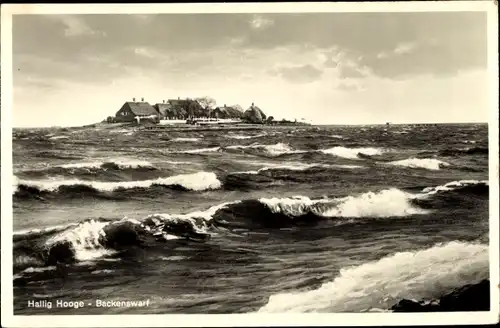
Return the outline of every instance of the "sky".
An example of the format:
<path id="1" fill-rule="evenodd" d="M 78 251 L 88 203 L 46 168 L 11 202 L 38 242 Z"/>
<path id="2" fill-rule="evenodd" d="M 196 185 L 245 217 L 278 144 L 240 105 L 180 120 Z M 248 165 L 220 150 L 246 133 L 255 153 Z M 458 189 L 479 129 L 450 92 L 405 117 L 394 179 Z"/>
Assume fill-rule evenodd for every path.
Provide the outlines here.
<path id="1" fill-rule="evenodd" d="M 13 126 L 75 126 L 98 122 L 116 113 L 125 101 L 143 98 L 152 104 L 173 98 L 211 96 L 221 105 L 239 104 L 246 110 L 253 102 L 267 114 L 279 119 L 303 119 L 315 124 L 381 124 L 385 123 L 484 122 L 488 120 L 488 98 L 486 12 L 415 12 L 411 13 L 304 13 L 244 14 L 185 14 L 15 15 L 13 19 Z"/>

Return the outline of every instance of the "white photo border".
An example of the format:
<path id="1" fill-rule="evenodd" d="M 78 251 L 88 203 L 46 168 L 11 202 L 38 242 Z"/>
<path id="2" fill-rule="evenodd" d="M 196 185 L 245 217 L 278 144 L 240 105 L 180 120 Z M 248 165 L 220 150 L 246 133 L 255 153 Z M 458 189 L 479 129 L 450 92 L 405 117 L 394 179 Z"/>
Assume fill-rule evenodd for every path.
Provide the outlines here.
<path id="1" fill-rule="evenodd" d="M 348 326 L 443 325 L 493 324 L 499 321 L 499 184 L 498 89 L 498 9 L 495 1 L 410 1 L 405 2 L 273 3 L 215 3 L 191 4 L 8 4 L 1 7 L 1 91 L 1 188 L 2 192 L 1 249 L 2 272 L 1 305 L 2 326 L 9 327 L 204 327 L 216 326 L 220 327 L 239 326 L 332 326 L 337 325 Z M 272 13 L 339 12 L 428 12 L 431 11 L 487 11 L 488 29 L 488 70 L 490 81 L 489 159 L 489 189 L 490 223 L 489 227 L 490 253 L 490 311 L 479 312 L 431 313 L 361 313 L 303 314 L 270 314 L 178 315 L 36 315 L 30 316 L 13 314 L 13 305 L 12 238 L 13 232 L 12 215 L 12 118 L 13 102 L 12 41 L 12 19 L 14 15 L 25 14 L 41 15 L 46 14 L 150 14 L 173 13 Z"/>

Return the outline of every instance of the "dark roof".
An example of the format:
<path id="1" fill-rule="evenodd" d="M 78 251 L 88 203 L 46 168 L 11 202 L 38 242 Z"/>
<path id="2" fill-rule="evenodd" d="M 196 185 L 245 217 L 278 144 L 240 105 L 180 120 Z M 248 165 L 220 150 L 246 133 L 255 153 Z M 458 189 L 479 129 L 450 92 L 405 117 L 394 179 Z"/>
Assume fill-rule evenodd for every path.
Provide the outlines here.
<path id="1" fill-rule="evenodd" d="M 169 99 L 168 102 L 169 103 L 173 105 L 177 105 L 181 103 L 187 101 L 183 99 Z"/>
<path id="2" fill-rule="evenodd" d="M 253 122 L 261 122 L 267 118 L 266 114 L 258 107 L 253 105 L 243 113 L 243 118 Z"/>
<path id="3" fill-rule="evenodd" d="M 250 110 L 257 110 L 261 112 L 263 111 L 257 106 L 253 105 L 251 105 L 247 110 L 247 111 Z"/>
<path id="4" fill-rule="evenodd" d="M 145 102 L 127 102 L 126 104 L 128 105 L 132 113 L 137 116 L 143 116 L 158 115 L 158 112 L 149 103 Z"/>
<path id="5" fill-rule="evenodd" d="M 172 104 L 168 103 L 158 103 L 153 106 L 153 107 L 157 109 L 158 110 L 164 109 L 168 109 L 172 108 Z"/>
<path id="6" fill-rule="evenodd" d="M 186 108 L 188 103 L 184 100 L 180 100 L 174 99 L 176 100 L 169 100 L 168 102 L 164 103 L 158 103 L 153 106 L 158 110 L 161 115 L 170 116 L 184 116 L 188 113 L 187 112 Z"/>

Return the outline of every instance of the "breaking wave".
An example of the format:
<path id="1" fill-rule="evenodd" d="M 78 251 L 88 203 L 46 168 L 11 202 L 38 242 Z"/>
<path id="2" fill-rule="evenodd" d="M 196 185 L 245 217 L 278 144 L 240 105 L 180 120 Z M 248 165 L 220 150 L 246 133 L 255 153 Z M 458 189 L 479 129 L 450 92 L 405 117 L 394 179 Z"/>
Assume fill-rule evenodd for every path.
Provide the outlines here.
<path id="1" fill-rule="evenodd" d="M 197 211 L 186 214 L 153 214 L 139 220 L 125 218 L 115 221 L 99 219 L 93 219 L 63 226 L 15 232 L 14 237 L 14 247 L 15 263 L 19 267 L 37 264 L 42 265 L 53 265 L 57 263 L 71 263 L 96 259 L 113 254 L 120 250 L 132 246 L 140 246 L 150 240 L 157 241 L 161 240 L 166 241 L 181 238 L 197 240 L 205 240 L 210 237 L 209 222 L 220 209 L 235 203 L 224 203 L 212 207 L 204 211 Z M 27 240 L 29 245 L 35 245 L 30 248 L 26 246 Z"/>
<path id="2" fill-rule="evenodd" d="M 426 187 L 421 191 L 426 195 L 433 195 L 441 192 L 452 191 L 459 189 L 464 190 L 462 189 L 479 187 L 487 190 L 489 183 L 487 180 L 460 180 L 458 181 L 453 181 L 440 186 L 432 187 Z"/>
<path id="3" fill-rule="evenodd" d="M 225 149 L 255 149 L 264 150 L 268 155 L 273 156 L 278 156 L 286 154 L 306 153 L 308 151 L 301 150 L 297 150 L 293 149 L 290 145 L 283 143 L 276 143 L 278 144 L 266 145 L 261 144 L 243 145 L 234 145 L 225 147 Z"/>
<path id="4" fill-rule="evenodd" d="M 194 154 L 196 154 L 210 152 L 215 152 L 220 151 L 221 148 L 219 147 L 213 147 L 211 148 L 206 148 L 187 150 L 179 151 L 175 151 L 172 153 Z"/>
<path id="5" fill-rule="evenodd" d="M 270 163 L 259 163 L 262 165 L 267 165 L 257 170 L 244 171 L 240 172 L 235 172 L 232 174 L 257 174 L 268 171 L 273 170 L 282 170 L 299 171 L 303 171 L 314 168 L 340 168 L 351 169 L 362 168 L 362 166 L 356 165 L 351 165 L 329 164 L 312 164 L 296 162 L 290 162 L 286 164 Z"/>
<path id="6" fill-rule="evenodd" d="M 148 188 L 155 185 L 164 186 L 176 186 L 187 190 L 200 191 L 220 188 L 222 184 L 218 179 L 215 173 L 209 172 L 199 172 L 191 174 L 185 174 L 151 180 L 128 181 L 112 182 L 88 181 L 75 179 L 67 180 L 18 180 L 14 187 L 15 194 L 22 189 L 34 189 L 40 192 L 61 192 L 68 191 L 75 188 L 106 192 L 110 192 L 124 189 L 143 188 Z"/>
<path id="7" fill-rule="evenodd" d="M 264 133 L 263 134 L 251 135 L 231 135 L 231 134 L 226 136 L 226 138 L 242 140 L 247 139 L 257 138 L 262 137 L 268 135 Z"/>
<path id="8" fill-rule="evenodd" d="M 179 138 L 181 137 L 177 138 L 171 139 L 172 142 L 197 142 L 201 140 L 198 138 Z"/>
<path id="9" fill-rule="evenodd" d="M 332 218 L 336 217 L 351 218 L 355 218 L 372 217 L 376 218 L 405 216 L 417 214 L 424 214 L 428 211 L 415 207 L 412 203 L 413 195 L 394 188 L 375 192 L 369 192 L 358 195 L 344 197 L 330 200 L 324 199 L 313 201 L 306 197 L 301 196 L 294 198 L 281 198 L 259 199 L 262 203 L 268 206 L 272 213 L 282 213 L 291 216 L 299 216 L 311 212 L 322 217 Z"/>
<path id="10" fill-rule="evenodd" d="M 67 136 L 50 136 L 49 139 L 52 140 L 68 139 L 70 138 Z"/>
<path id="11" fill-rule="evenodd" d="M 357 312 L 366 311 L 372 308 L 388 309 L 401 299 L 422 299 L 438 297 L 455 288 L 471 283 L 476 283 L 488 277 L 489 267 L 488 245 L 455 241 L 445 244 L 439 244 L 427 249 L 410 252 L 403 252 L 388 256 L 376 261 L 365 263 L 357 266 L 342 268 L 333 281 L 325 283 L 318 289 L 303 292 L 287 293 L 272 295 L 266 305 L 260 308 L 259 312 Z"/>
<path id="12" fill-rule="evenodd" d="M 116 160 L 88 162 L 74 163 L 63 164 L 57 167 L 66 168 L 110 168 L 114 167 L 122 169 L 131 168 L 139 168 L 143 167 L 148 168 L 155 167 L 150 162 L 141 160 L 126 160 L 114 159 Z"/>
<path id="13" fill-rule="evenodd" d="M 67 263 L 86 261 L 107 256 L 128 248 L 147 244 L 180 239 L 196 241 L 204 241 L 227 230 L 248 229 L 276 229 L 278 234 L 282 228 L 314 225 L 321 222 L 333 226 L 363 223 L 378 224 L 379 220 L 423 214 L 430 212 L 417 202 L 423 197 L 433 198 L 436 193 L 459 192 L 467 193 L 472 191 L 466 187 L 483 183 L 463 180 L 452 182 L 442 186 L 427 188 L 420 193 L 414 194 L 395 189 L 389 189 L 352 195 L 346 197 L 313 199 L 303 196 L 238 200 L 219 204 L 206 209 L 183 214 L 158 213 L 149 215 L 139 220 L 124 218 L 120 220 L 95 219 L 59 226 L 15 232 L 13 237 L 14 243 L 15 267 L 21 268 L 52 265 L 60 262 Z M 466 193 L 463 197 L 470 198 Z"/>
<path id="14" fill-rule="evenodd" d="M 384 154 L 385 150 L 378 148 L 364 147 L 366 148 L 349 148 L 338 146 L 333 148 L 318 150 L 322 153 L 332 155 L 349 159 L 356 159 L 360 158 L 359 154 L 371 156 Z"/>
<path id="15" fill-rule="evenodd" d="M 402 166 L 412 168 L 421 168 L 431 170 L 439 170 L 444 167 L 450 166 L 450 164 L 446 162 L 437 159 L 429 158 L 411 158 L 403 160 L 394 161 L 387 163 L 396 166 Z"/>

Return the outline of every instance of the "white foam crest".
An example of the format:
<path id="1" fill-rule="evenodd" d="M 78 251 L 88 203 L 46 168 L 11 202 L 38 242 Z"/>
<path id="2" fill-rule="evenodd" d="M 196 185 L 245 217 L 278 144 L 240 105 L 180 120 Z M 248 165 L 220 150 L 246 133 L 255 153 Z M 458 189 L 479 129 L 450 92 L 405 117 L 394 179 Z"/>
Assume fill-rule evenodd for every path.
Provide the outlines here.
<path id="1" fill-rule="evenodd" d="M 369 217 L 374 217 L 378 218 L 387 217 L 399 217 L 417 214 L 424 214 L 429 212 L 411 205 L 411 199 L 416 197 L 412 194 L 407 193 L 395 188 L 391 188 L 377 192 L 369 192 L 354 196 L 349 196 L 342 198 L 336 199 L 336 205 L 323 212 L 321 216 L 330 217 L 348 217 L 352 218 Z"/>
<path id="2" fill-rule="evenodd" d="M 110 223 L 93 220 L 86 221 L 79 224 L 75 227 L 67 230 L 50 238 L 46 242 L 46 246 L 49 247 L 58 243 L 66 242 L 70 242 L 74 249 L 75 253 L 75 259 L 81 261 L 85 261 L 111 254 L 111 251 L 104 248 L 99 241 L 101 237 L 106 236 L 102 228 Z"/>
<path id="3" fill-rule="evenodd" d="M 427 299 L 440 297 L 456 288 L 488 278 L 489 267 L 488 250 L 487 245 L 455 241 L 445 244 L 439 244 L 427 249 L 417 251 L 397 253 L 372 262 L 342 269 L 334 280 L 323 284 L 320 288 L 310 291 L 272 295 L 266 305 L 261 308 L 258 312 L 361 312 L 372 308 L 387 309 L 402 299 Z"/>
<path id="4" fill-rule="evenodd" d="M 148 188 L 154 185 L 162 185 L 166 186 L 179 185 L 189 190 L 198 191 L 216 189 L 220 188 L 222 184 L 214 173 L 210 172 L 198 172 L 196 173 L 179 175 L 151 180 L 128 181 L 112 182 L 88 181 L 75 179 L 65 180 L 19 180 L 18 184 L 23 184 L 29 186 L 38 188 L 39 190 L 56 191 L 59 187 L 63 186 L 82 185 L 94 188 L 101 191 L 114 191 L 118 189 L 144 188 Z"/>
<path id="5" fill-rule="evenodd" d="M 423 188 L 422 192 L 426 195 L 432 195 L 438 193 L 438 192 L 451 191 L 461 187 L 472 185 L 483 184 L 489 185 L 489 181 L 487 180 L 461 180 L 457 181 L 453 181 L 440 186 Z"/>
<path id="6" fill-rule="evenodd" d="M 168 261 L 178 261 L 189 258 L 185 256 L 172 256 L 164 257 L 166 256 L 162 256 L 158 258 L 161 260 Z"/>
<path id="7" fill-rule="evenodd" d="M 170 141 L 175 142 L 196 142 L 201 140 L 198 138 L 184 138 L 178 137 L 180 138 L 175 138 Z"/>
<path id="8" fill-rule="evenodd" d="M 332 148 L 319 150 L 322 153 L 350 159 L 355 159 L 359 158 L 358 155 L 360 153 L 371 156 L 376 155 L 380 155 L 385 152 L 385 150 L 378 148 L 364 147 L 366 148 L 348 148 L 340 146 L 337 146 Z"/>
<path id="9" fill-rule="evenodd" d="M 155 223 L 158 224 L 162 221 L 172 221 L 185 220 L 194 223 L 196 218 L 200 218 L 206 221 L 210 221 L 213 217 L 217 211 L 231 205 L 239 203 L 241 201 L 235 201 L 233 202 L 227 202 L 215 205 L 205 210 L 196 211 L 185 214 L 155 214 L 147 216 L 144 220 L 149 219 L 156 220 L 160 219 L 161 220 Z"/>
<path id="10" fill-rule="evenodd" d="M 129 133 L 130 131 L 131 130 L 123 129 L 118 129 L 116 130 L 109 130 L 108 133 L 113 134 L 117 134 L 121 133 L 122 134 Z"/>
<path id="11" fill-rule="evenodd" d="M 111 159 L 106 161 L 85 162 L 75 163 L 70 163 L 61 165 L 60 167 L 65 168 L 97 168 L 101 167 L 104 163 L 113 163 L 117 165 L 122 168 L 128 168 L 151 167 L 154 165 L 147 161 L 142 160 L 126 159 Z"/>
<path id="12" fill-rule="evenodd" d="M 186 174 L 173 176 L 165 179 L 161 179 L 161 184 L 168 185 L 179 185 L 190 190 L 197 191 L 216 189 L 220 188 L 222 184 L 218 179 L 215 173 L 209 172 L 199 172 L 192 174 Z"/>
<path id="13" fill-rule="evenodd" d="M 13 232 L 13 235 L 16 236 L 27 235 L 32 234 L 47 233 L 51 232 L 64 230 L 72 226 L 76 226 L 78 224 L 74 224 L 60 225 L 52 226 L 44 228 L 38 228 L 21 230 Z"/>
<path id="14" fill-rule="evenodd" d="M 163 161 L 163 163 L 175 165 L 182 165 L 180 164 L 185 165 L 183 164 L 188 165 L 197 164 L 192 162 L 186 161 Z"/>
<path id="15" fill-rule="evenodd" d="M 90 273 L 93 274 L 107 274 L 112 273 L 115 271 L 113 270 L 107 269 L 103 269 L 101 270 L 95 270 Z"/>
<path id="16" fill-rule="evenodd" d="M 393 188 L 376 192 L 369 192 L 358 195 L 332 199 L 311 200 L 310 198 L 303 196 L 296 196 L 288 198 L 262 198 L 258 200 L 264 204 L 274 213 L 282 213 L 292 217 L 304 215 L 311 212 L 319 216 L 330 218 L 336 217 L 351 218 L 371 218 L 400 217 L 417 214 L 424 214 L 429 212 L 411 205 L 411 199 L 417 196 L 404 192 L 398 189 Z"/>
<path id="17" fill-rule="evenodd" d="M 321 213 L 320 209 L 315 207 L 319 204 L 326 204 L 332 201 L 327 199 L 316 200 L 312 200 L 308 197 L 304 196 L 292 196 L 294 197 L 282 198 L 260 198 L 259 201 L 268 207 L 272 213 L 281 213 L 293 217 L 300 216 L 310 212 L 320 215 Z"/>
<path id="18" fill-rule="evenodd" d="M 46 271 L 52 271 L 56 269 L 56 267 L 54 266 L 48 266 L 46 267 L 29 267 L 24 270 L 23 269 L 23 273 L 38 273 Z"/>
<path id="19" fill-rule="evenodd" d="M 70 137 L 66 136 L 53 136 L 48 139 L 52 140 L 65 139 L 67 139 Z"/>
<path id="20" fill-rule="evenodd" d="M 152 214 L 144 219 L 152 219 L 155 223 L 157 225 L 180 222 L 181 221 L 190 222 L 191 226 L 195 232 L 200 233 L 208 233 L 208 228 L 204 225 L 199 225 L 197 221 L 195 216 L 190 216 L 189 214 L 181 215 L 159 214 Z M 162 232 L 162 234 L 166 240 L 178 239 L 180 237 L 173 235 L 167 234 Z"/>
<path id="21" fill-rule="evenodd" d="M 249 139 L 261 137 L 268 135 L 264 133 L 263 134 L 251 135 L 228 135 L 225 137 L 232 139 L 239 139 L 237 140 Z"/>
<path id="22" fill-rule="evenodd" d="M 281 169 L 295 171 L 303 171 L 312 168 L 345 168 L 347 169 L 362 168 L 362 166 L 356 165 L 351 165 L 329 164 L 317 164 L 295 163 L 281 164 L 269 163 L 269 165 L 258 170 L 239 172 L 235 173 L 257 174 L 267 171 L 275 169 Z"/>
<path id="23" fill-rule="evenodd" d="M 209 152 L 216 152 L 220 150 L 220 147 L 213 147 L 211 148 L 207 148 L 195 149 L 189 150 L 177 151 L 174 153 L 180 153 L 193 154 Z"/>
<path id="24" fill-rule="evenodd" d="M 391 165 L 402 166 L 412 168 L 422 168 L 430 170 L 439 170 L 443 167 L 451 165 L 446 162 L 437 159 L 431 158 L 409 158 L 407 159 L 391 162 L 387 163 Z"/>
<path id="25" fill-rule="evenodd" d="M 264 149 L 269 155 L 273 156 L 277 156 L 286 154 L 306 153 L 308 151 L 300 150 L 294 150 L 290 145 L 283 143 L 276 143 L 278 144 L 266 145 L 261 144 L 243 145 L 235 145 L 224 147 L 230 149 L 246 149 L 250 148 L 257 149 Z"/>

